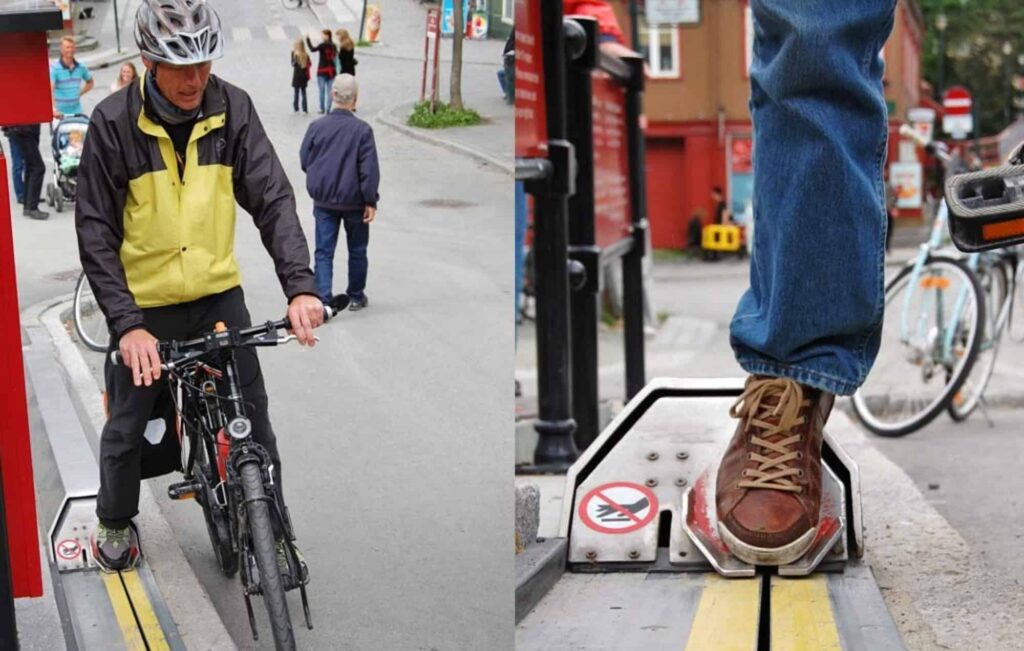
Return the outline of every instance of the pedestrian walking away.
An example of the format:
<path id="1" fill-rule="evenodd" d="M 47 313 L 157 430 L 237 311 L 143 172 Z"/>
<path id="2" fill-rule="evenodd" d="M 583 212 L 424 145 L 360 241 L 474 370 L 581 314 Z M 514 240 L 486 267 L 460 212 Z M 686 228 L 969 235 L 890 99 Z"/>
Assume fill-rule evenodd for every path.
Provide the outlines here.
<path id="1" fill-rule="evenodd" d="M 21 158 L 24 169 L 23 202 L 23 215 L 31 219 L 44 220 L 50 217 L 48 213 L 39 209 L 39 205 L 46 168 L 39 150 L 40 134 L 40 124 L 9 127 L 5 127 L 4 130 L 12 145 L 12 151 L 16 148 Z M 16 179 L 15 184 L 16 192 L 18 184 Z"/>
<path id="2" fill-rule="evenodd" d="M 333 259 L 341 227 L 345 230 L 348 252 L 348 283 L 346 292 L 351 300 L 349 310 L 360 310 L 368 305 L 365 289 L 368 267 L 367 249 L 370 223 L 374 220 L 379 198 L 379 173 L 378 160 L 372 127 L 355 115 L 359 87 L 353 75 L 342 74 L 334 80 L 332 90 L 333 107 L 330 114 L 312 123 L 306 134 L 299 153 L 302 169 L 306 174 L 306 187 L 314 202 L 314 214 L 316 222 L 315 276 L 317 288 L 322 301 L 329 301 L 332 296 L 333 272 Z"/>
<path id="3" fill-rule="evenodd" d="M 308 113 L 307 94 L 307 88 L 310 78 L 311 61 L 304 44 L 303 39 L 298 39 L 294 42 L 291 54 L 291 62 L 293 73 L 292 81 L 293 93 L 293 108 L 296 113 L 300 110 L 300 99 L 302 113 Z"/>
<path id="4" fill-rule="evenodd" d="M 355 76 L 357 61 L 354 53 L 355 45 L 349 33 L 346 29 L 340 28 L 335 32 L 338 40 L 337 70 L 338 74 L 349 74 Z"/>
<path id="5" fill-rule="evenodd" d="M 892 28 L 896 0 L 867 0 L 851 3 L 751 0 L 756 39 L 750 72 L 754 143 L 754 205 L 757 211 L 757 253 L 751 260 L 750 287 L 741 298 L 730 326 L 731 343 L 738 363 L 750 374 L 744 391 L 729 413 L 740 421 L 718 470 L 716 502 L 719 531 L 730 550 L 743 561 L 759 565 L 785 565 L 801 557 L 812 544 L 818 525 L 822 491 L 821 436 L 836 395 L 851 395 L 865 379 L 879 349 L 883 303 L 883 271 L 886 218 L 882 171 L 887 145 L 887 113 L 882 84 L 883 62 L 879 53 Z"/>
<path id="6" fill-rule="evenodd" d="M 85 114 L 80 98 L 93 88 L 95 82 L 89 70 L 75 59 L 76 46 L 74 38 L 70 36 L 61 37 L 60 58 L 51 65 L 50 70 L 51 85 L 53 90 L 53 112 L 55 118 L 65 115 Z"/>
<path id="7" fill-rule="evenodd" d="M 318 52 L 319 56 L 317 68 L 317 78 L 319 94 L 319 113 L 326 113 L 330 107 L 331 103 L 330 95 L 331 83 L 336 75 L 336 65 L 337 49 L 331 38 L 331 32 L 328 28 L 321 31 L 322 41 L 314 46 L 307 34 L 306 43 L 311 52 Z"/>
<path id="8" fill-rule="evenodd" d="M 96 508 L 99 524 L 91 545 L 96 562 L 108 572 L 129 567 L 139 558 L 138 537 L 130 521 L 138 512 L 143 432 L 158 400 L 169 391 L 162 381 L 157 341 L 193 338 L 211 332 L 218 321 L 232 328 L 249 323 L 235 251 L 235 202 L 251 214 L 274 265 L 288 304 L 287 315 L 299 343 L 313 345 L 312 329 L 323 321 L 323 307 L 316 295 L 306 241 L 299 222 L 291 187 L 247 92 L 211 74 L 212 61 L 222 55 L 223 38 L 219 16 L 202 0 L 144 0 L 136 15 L 135 36 L 146 69 L 142 78 L 100 102 L 93 113 L 79 171 L 76 223 L 81 264 L 111 330 L 111 349 L 119 351 L 125 365 L 115 366 L 108 355 L 104 372 L 109 415 L 100 438 L 100 486 Z M 257 356 L 248 354 L 237 358 L 253 437 L 269 454 L 280 500 L 281 462 L 268 414 L 268 400 Z"/>

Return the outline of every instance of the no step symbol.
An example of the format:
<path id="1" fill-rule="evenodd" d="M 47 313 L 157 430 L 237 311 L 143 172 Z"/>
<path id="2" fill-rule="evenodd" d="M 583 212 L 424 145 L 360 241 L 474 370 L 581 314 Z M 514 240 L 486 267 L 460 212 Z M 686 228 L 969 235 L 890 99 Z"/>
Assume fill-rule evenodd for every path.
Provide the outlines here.
<path id="1" fill-rule="evenodd" d="M 82 552 L 81 546 L 77 540 L 69 539 L 60 541 L 57 545 L 57 553 L 60 558 L 66 560 L 74 560 L 80 556 Z"/>

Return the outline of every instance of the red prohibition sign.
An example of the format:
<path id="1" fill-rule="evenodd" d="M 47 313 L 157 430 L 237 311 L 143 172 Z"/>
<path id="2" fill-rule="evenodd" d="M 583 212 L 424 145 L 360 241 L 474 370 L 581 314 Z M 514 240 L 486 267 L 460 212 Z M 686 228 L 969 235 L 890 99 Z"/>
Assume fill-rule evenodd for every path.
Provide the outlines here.
<path id="1" fill-rule="evenodd" d="M 57 545 L 57 553 L 62 559 L 69 560 L 73 560 L 79 556 L 82 550 L 78 541 L 71 539 L 67 539 L 60 541 Z"/>
<path id="2" fill-rule="evenodd" d="M 581 521 L 588 527 L 598 532 L 610 534 L 626 534 L 643 528 L 653 520 L 658 511 L 658 500 L 654 493 L 645 486 L 628 482 L 614 482 L 598 486 L 588 492 L 580 502 L 578 512 Z"/>

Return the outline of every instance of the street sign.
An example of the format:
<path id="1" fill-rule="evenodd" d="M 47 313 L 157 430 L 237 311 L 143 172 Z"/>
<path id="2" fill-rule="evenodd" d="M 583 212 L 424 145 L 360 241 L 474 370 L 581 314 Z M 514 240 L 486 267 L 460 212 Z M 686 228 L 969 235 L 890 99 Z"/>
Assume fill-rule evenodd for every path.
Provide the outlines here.
<path id="1" fill-rule="evenodd" d="M 547 138 L 545 81 L 543 69 L 543 45 L 541 31 L 541 0 L 515 0 L 515 74 L 514 83 L 515 103 L 514 107 L 515 121 L 515 156 L 526 158 L 547 156 Z"/>
<path id="2" fill-rule="evenodd" d="M 943 130 L 958 139 L 965 138 L 974 128 L 972 110 L 972 99 L 968 90 L 961 86 L 954 86 L 946 91 L 943 96 L 943 105 L 945 113 L 943 117 Z"/>
<path id="3" fill-rule="evenodd" d="M 626 534 L 640 529 L 648 525 L 654 518 L 658 511 L 658 501 L 654 493 L 644 486 L 628 482 L 614 482 L 601 485 L 588 492 L 580 502 L 579 515 L 582 522 L 589 528 L 601 533 L 614 534 Z"/>
<path id="4" fill-rule="evenodd" d="M 595 239 L 595 243 L 604 250 L 631 236 L 631 217 L 629 171 L 629 152 L 627 140 L 626 107 L 625 88 L 605 72 L 599 70 L 592 73 L 592 108 Z"/>
<path id="5" fill-rule="evenodd" d="M 667 24 L 672 25 L 691 25 L 700 23 L 700 0 L 647 0 L 644 4 L 644 11 L 647 23 L 651 25 Z"/>
<path id="6" fill-rule="evenodd" d="M 934 124 L 937 112 L 933 109 L 925 107 L 915 107 L 908 109 L 907 115 L 908 120 L 912 125 L 915 131 L 923 138 L 925 142 L 930 142 L 934 136 Z"/>

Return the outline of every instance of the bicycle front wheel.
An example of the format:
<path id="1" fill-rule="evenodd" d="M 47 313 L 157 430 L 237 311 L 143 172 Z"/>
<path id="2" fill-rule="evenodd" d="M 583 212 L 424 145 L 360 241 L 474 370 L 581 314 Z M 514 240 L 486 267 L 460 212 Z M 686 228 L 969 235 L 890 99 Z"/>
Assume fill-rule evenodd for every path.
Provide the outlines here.
<path id="1" fill-rule="evenodd" d="M 281 0 L 282 4 L 285 9 L 294 9 L 298 8 L 301 4 L 301 0 Z"/>
<path id="2" fill-rule="evenodd" d="M 1012 299 L 1010 316 L 1006 327 L 1010 339 L 1016 343 L 1024 343 L 1024 259 L 1017 263 L 1014 275 L 1015 280 L 1012 286 L 1014 294 Z"/>
<path id="3" fill-rule="evenodd" d="M 326 4 L 327 2 L 327 0 L 311 0 L 313 4 L 322 5 Z"/>
<path id="4" fill-rule="evenodd" d="M 259 573 L 259 583 L 268 614 L 277 651 L 294 650 L 296 645 L 284 587 L 278 566 L 274 532 L 264 489 L 261 470 L 257 462 L 249 462 L 242 465 L 239 472 L 247 513 L 250 542 Z"/>
<path id="5" fill-rule="evenodd" d="M 992 376 L 997 358 L 1001 332 L 998 323 L 1009 289 L 1009 275 L 1005 264 L 1000 262 L 983 266 L 976 272 L 985 297 L 985 308 L 984 331 L 976 358 L 962 385 L 952 396 L 947 408 L 950 417 L 955 421 L 960 422 L 966 420 L 979 404 Z"/>
<path id="6" fill-rule="evenodd" d="M 97 352 L 105 352 L 109 347 L 110 335 L 105 318 L 93 294 L 84 272 L 78 277 L 73 303 L 73 319 L 76 332 L 80 340 L 90 349 Z"/>
<path id="7" fill-rule="evenodd" d="M 885 293 L 886 314 L 882 327 L 880 349 L 873 369 L 852 400 L 855 414 L 870 431 L 883 436 L 904 436 L 928 424 L 946 407 L 954 393 L 960 388 L 976 357 L 982 339 L 985 308 L 982 291 L 976 275 L 959 261 L 950 257 L 932 256 L 917 273 L 912 266 L 907 266 L 888 284 Z"/>

